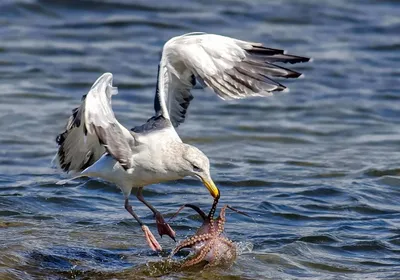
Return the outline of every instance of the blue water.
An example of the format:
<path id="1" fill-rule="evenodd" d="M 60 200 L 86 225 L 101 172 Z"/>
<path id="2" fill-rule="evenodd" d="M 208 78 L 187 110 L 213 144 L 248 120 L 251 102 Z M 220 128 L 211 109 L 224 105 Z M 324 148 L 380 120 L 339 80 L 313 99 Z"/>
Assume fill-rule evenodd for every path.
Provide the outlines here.
<path id="1" fill-rule="evenodd" d="M 156 276 L 169 279 L 400 279 L 400 39 L 400 1 L 325 1 L 313 0 L 291 1 L 207 1 L 113 1 L 19 1 L 7 0 L 0 4 L 0 279 L 145 279 Z M 57 148 L 54 137 L 61 131 L 72 109 L 79 104 L 80 98 L 102 72 L 112 72 L 120 93 L 112 101 L 117 118 L 128 127 L 142 124 L 152 113 L 158 61 L 163 44 L 171 37 L 194 31 L 204 31 L 262 43 L 270 47 L 286 49 L 290 53 L 313 57 L 313 62 L 293 67 L 306 75 L 303 79 L 282 81 L 292 91 L 264 99 L 256 98 L 226 103 L 209 92 L 196 89 L 187 120 L 178 131 L 184 141 L 200 148 L 210 157 L 213 179 L 222 191 L 221 204 L 229 204 L 250 214 L 252 219 L 232 213 L 227 216 L 226 233 L 232 240 L 252 244 L 254 249 L 243 252 L 230 269 L 207 271 L 172 272 L 162 268 L 163 257 L 176 245 L 166 237 L 159 239 L 166 252 L 160 255 L 151 252 L 145 243 L 140 228 L 123 208 L 123 196 L 114 185 L 94 180 L 83 180 L 63 186 L 54 184 L 64 177 L 49 165 Z M 206 189 L 192 179 L 147 187 L 143 195 L 168 218 L 185 202 L 190 201 L 206 209 L 212 201 Z M 184 210 L 172 224 L 180 240 L 193 233 L 201 221 L 189 210 Z M 132 197 L 133 207 L 155 233 L 155 222 L 149 210 Z"/>

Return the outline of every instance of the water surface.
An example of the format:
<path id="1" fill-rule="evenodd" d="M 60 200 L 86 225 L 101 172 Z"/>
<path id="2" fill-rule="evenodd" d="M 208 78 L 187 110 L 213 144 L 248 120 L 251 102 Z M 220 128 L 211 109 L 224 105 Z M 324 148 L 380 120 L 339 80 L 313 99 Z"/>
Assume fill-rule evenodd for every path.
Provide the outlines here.
<path id="1" fill-rule="evenodd" d="M 400 41 L 400 3 L 396 1 L 255 1 L 135 1 L 8 1 L 0 3 L 0 252 L 0 279 L 136 279 L 162 275 L 164 279 L 400 279 L 400 92 Z M 123 208 L 123 196 L 114 185 L 94 180 L 81 180 L 77 184 L 55 185 L 63 176 L 49 166 L 56 149 L 55 136 L 61 131 L 72 109 L 78 105 L 80 98 L 102 72 L 112 72 L 120 94 L 114 98 L 113 105 L 117 118 L 128 127 L 139 125 L 152 115 L 157 65 L 162 45 L 171 37 L 194 31 L 206 31 L 263 43 L 274 48 L 284 48 L 291 53 L 313 57 L 315 62 L 294 66 L 306 76 L 296 81 L 282 81 L 291 88 L 291 93 L 226 103 L 209 93 L 196 88 L 187 121 L 178 130 L 183 140 L 200 148 L 210 157 L 213 177 L 222 192 L 221 204 L 227 203 L 250 214 L 253 219 L 229 213 L 226 229 L 231 240 L 253 244 L 253 250 L 244 252 L 230 270 L 170 272 L 159 264 L 175 243 L 166 237 L 159 239 L 167 252 L 161 256 L 151 252 L 145 243 L 140 228 Z M 201 183 L 192 179 L 147 187 L 144 194 L 166 217 L 171 216 L 182 203 L 190 201 L 206 209 L 211 203 L 211 198 Z M 201 221 L 187 209 L 172 224 L 181 240 L 194 232 Z M 155 233 L 156 227 L 150 211 L 133 197 L 132 202 L 138 213 Z"/>

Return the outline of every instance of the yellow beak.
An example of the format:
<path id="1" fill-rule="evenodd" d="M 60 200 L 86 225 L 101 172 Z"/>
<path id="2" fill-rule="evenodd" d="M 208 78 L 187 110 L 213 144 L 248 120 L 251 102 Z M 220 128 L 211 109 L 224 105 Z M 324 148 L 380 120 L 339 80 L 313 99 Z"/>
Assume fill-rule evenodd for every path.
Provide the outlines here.
<path id="1" fill-rule="evenodd" d="M 201 178 L 202 181 L 204 185 L 209 191 L 211 195 L 215 198 L 219 198 L 220 194 L 219 190 L 216 186 L 211 178 L 207 179 Z"/>

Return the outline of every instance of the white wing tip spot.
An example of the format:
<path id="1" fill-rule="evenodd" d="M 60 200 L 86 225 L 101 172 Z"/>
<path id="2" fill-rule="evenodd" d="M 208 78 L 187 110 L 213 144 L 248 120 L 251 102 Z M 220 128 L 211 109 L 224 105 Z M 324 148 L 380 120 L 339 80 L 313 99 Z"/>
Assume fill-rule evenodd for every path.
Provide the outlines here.
<path id="1" fill-rule="evenodd" d="M 125 171 L 129 174 L 132 174 L 134 170 L 134 168 L 130 168 Z"/>

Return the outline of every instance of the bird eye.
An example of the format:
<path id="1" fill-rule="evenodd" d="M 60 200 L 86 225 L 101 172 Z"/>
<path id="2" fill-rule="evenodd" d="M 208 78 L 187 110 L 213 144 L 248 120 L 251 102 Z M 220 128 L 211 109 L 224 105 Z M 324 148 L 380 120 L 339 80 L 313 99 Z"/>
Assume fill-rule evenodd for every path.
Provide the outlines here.
<path id="1" fill-rule="evenodd" d="M 201 172 L 201 168 L 197 167 L 199 166 L 193 165 L 192 164 L 193 170 L 193 171 L 197 172 Z"/>

